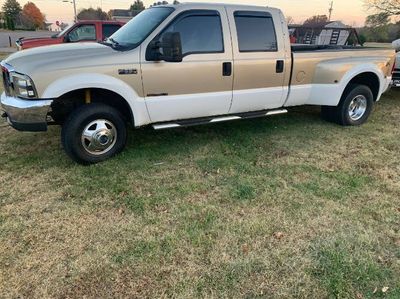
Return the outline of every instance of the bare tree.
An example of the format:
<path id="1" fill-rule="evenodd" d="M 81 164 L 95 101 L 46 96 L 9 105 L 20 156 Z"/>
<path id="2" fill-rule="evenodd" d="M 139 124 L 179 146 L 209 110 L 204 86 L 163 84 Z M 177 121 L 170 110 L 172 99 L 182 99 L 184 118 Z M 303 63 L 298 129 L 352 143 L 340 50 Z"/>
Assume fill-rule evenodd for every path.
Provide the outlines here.
<path id="1" fill-rule="evenodd" d="M 289 16 L 287 16 L 286 19 L 287 24 L 290 25 L 294 24 L 295 22 L 293 17 Z"/>
<path id="2" fill-rule="evenodd" d="M 380 12 L 388 14 L 390 16 L 400 15 L 400 0 L 364 0 L 365 3 L 368 8 L 373 9 Z"/>
<path id="3" fill-rule="evenodd" d="M 304 21 L 303 25 L 307 27 L 317 28 L 320 27 L 324 27 L 328 22 L 328 17 L 325 15 L 316 15 L 314 16 L 313 16 Z"/>
<path id="4" fill-rule="evenodd" d="M 109 18 L 108 14 L 105 12 L 100 8 L 95 9 L 93 8 L 90 8 L 86 9 L 82 9 L 77 16 L 77 19 L 80 20 L 108 20 Z"/>

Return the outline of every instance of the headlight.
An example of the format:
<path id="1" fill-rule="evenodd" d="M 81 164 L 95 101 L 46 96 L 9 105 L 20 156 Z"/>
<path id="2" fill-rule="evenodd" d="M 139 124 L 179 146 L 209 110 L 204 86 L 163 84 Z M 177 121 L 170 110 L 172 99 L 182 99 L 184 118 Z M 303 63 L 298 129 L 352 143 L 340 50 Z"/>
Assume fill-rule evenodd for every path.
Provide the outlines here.
<path id="1" fill-rule="evenodd" d="M 23 98 L 36 98 L 37 94 L 32 80 L 29 76 L 13 72 L 11 72 L 10 75 L 13 86 L 14 91 L 16 96 Z"/>

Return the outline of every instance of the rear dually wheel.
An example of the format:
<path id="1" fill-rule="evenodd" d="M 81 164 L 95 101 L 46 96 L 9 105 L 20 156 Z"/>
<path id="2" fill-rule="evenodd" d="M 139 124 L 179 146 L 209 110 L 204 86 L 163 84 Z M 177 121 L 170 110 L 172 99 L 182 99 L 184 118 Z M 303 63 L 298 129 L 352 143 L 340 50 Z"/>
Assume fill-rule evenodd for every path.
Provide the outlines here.
<path id="1" fill-rule="evenodd" d="M 373 108 L 374 102 L 374 97 L 372 92 L 370 88 L 366 85 L 362 85 L 350 84 L 346 89 L 338 106 L 334 107 L 326 106 L 321 106 L 321 114 L 324 119 L 328 121 L 333 122 L 345 126 L 358 126 L 364 124 L 368 119 L 370 115 Z"/>

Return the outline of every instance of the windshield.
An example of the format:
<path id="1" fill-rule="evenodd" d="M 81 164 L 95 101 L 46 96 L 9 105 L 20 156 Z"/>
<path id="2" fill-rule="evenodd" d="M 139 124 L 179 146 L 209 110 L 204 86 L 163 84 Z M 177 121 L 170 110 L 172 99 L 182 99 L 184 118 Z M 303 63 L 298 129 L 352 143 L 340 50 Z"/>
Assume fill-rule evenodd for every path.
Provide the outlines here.
<path id="1" fill-rule="evenodd" d="M 170 7 L 155 7 L 143 11 L 110 37 L 108 40 L 115 44 L 119 47 L 132 49 L 136 47 L 141 43 L 175 10 Z"/>
<path id="2" fill-rule="evenodd" d="M 57 37 L 61 37 L 69 30 L 75 25 L 73 24 L 72 24 L 68 26 L 63 30 L 59 33 L 53 36 Z"/>

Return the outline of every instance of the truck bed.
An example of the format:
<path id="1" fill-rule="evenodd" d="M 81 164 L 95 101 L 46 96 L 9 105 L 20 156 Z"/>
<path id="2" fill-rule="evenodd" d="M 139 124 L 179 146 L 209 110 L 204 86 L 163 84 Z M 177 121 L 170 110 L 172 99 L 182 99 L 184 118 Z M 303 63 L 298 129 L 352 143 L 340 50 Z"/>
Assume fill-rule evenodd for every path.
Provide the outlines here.
<path id="1" fill-rule="evenodd" d="M 296 44 L 292 44 L 291 47 L 292 52 L 303 52 L 324 51 L 329 51 L 350 50 L 360 50 L 358 51 L 367 50 L 388 50 L 385 48 L 374 47 L 354 46 L 347 46 L 327 45 L 316 45 Z"/>

